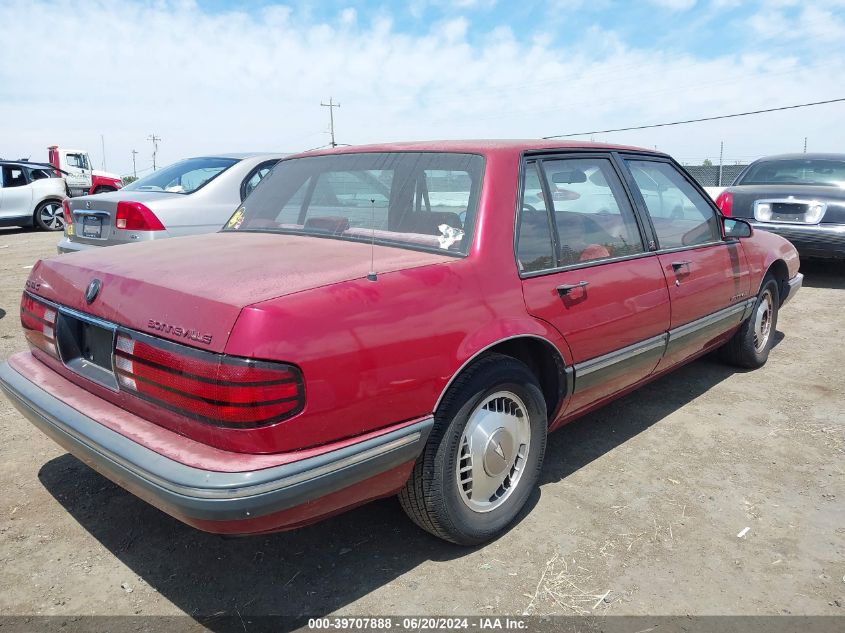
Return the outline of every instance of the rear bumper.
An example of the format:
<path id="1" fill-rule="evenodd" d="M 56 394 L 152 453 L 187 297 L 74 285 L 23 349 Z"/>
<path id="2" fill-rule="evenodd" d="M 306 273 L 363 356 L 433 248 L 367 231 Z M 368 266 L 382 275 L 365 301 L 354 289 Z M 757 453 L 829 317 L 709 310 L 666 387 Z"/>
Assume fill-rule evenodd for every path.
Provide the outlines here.
<path id="1" fill-rule="evenodd" d="M 226 533 L 250 533 L 284 529 L 302 523 L 303 513 L 286 512 L 320 499 L 344 497 L 335 493 L 368 482 L 382 474 L 395 472 L 398 467 L 412 463 L 421 451 L 434 421 L 429 417 L 377 436 L 311 457 L 267 468 L 237 472 L 223 472 L 181 463 L 152 450 L 96 421 L 55 397 L 5 363 L 0 366 L 0 386 L 15 407 L 38 428 L 75 456 L 122 487 L 178 519 L 207 531 Z M 344 508 L 342 499 L 328 506 L 324 504 L 318 516 L 306 513 L 312 520 Z M 371 496 L 350 495 L 359 502 L 391 491 L 378 489 Z M 396 486 L 397 478 L 393 476 L 389 485 Z"/>
<path id="2" fill-rule="evenodd" d="M 57 246 L 58 254 L 63 254 L 81 251 L 99 247 L 98 245 L 86 244 L 81 243 L 69 240 L 67 237 L 63 237 L 59 242 Z"/>
<path id="3" fill-rule="evenodd" d="M 781 223 L 767 223 L 750 220 L 755 229 L 768 231 L 781 236 L 790 241 L 796 248 L 800 255 L 807 257 L 834 258 L 845 258 L 845 224 L 828 224 L 808 225 Z"/>

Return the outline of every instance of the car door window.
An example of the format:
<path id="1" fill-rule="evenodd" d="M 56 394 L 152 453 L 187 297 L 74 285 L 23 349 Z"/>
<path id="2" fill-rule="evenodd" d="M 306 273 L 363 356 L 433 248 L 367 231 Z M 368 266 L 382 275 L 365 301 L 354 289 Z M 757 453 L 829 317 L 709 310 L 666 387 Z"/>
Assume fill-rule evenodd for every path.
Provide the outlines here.
<path id="1" fill-rule="evenodd" d="M 616 173 L 610 160 L 606 158 L 585 158 L 559 159 L 543 161 L 542 168 L 551 197 L 550 204 L 559 240 L 558 264 L 564 266 L 605 259 L 629 256 L 644 252 L 644 246 L 634 214 L 619 178 Z"/>
<path id="2" fill-rule="evenodd" d="M 664 162 L 640 160 L 626 160 L 627 164 L 643 198 L 656 233 L 661 249 L 676 248 L 720 241 L 719 222 L 715 211 L 678 170 L 674 165 Z"/>
<path id="3" fill-rule="evenodd" d="M 272 169 L 275 165 L 277 161 L 261 163 L 257 168 L 255 168 L 243 182 L 241 190 L 241 199 L 244 200 L 257 186 L 261 181 Z"/>
<path id="4" fill-rule="evenodd" d="M 534 272 L 554 268 L 553 243 L 548 213 L 545 203 L 541 181 L 536 163 L 530 163 L 526 165 L 523 180 L 523 191 L 517 242 L 517 259 L 520 272 Z"/>
<path id="5" fill-rule="evenodd" d="M 85 170 L 90 169 L 87 159 L 86 155 L 82 154 L 66 154 L 66 161 L 69 166 Z"/>

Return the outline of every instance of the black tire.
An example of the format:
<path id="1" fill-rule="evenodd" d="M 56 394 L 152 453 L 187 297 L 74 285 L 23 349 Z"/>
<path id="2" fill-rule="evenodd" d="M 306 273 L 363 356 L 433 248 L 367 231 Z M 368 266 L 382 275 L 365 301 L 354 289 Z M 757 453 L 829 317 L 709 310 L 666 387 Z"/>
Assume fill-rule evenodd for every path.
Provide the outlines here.
<path id="1" fill-rule="evenodd" d="M 759 292 L 751 315 L 740 327 L 734 335 L 719 351 L 721 359 L 725 362 L 742 368 L 753 369 L 763 366 L 766 362 L 773 344 L 778 318 L 778 308 L 780 303 L 779 290 L 780 286 L 776 278 L 769 273 L 764 279 Z M 765 342 L 759 340 L 756 326 L 758 313 L 763 302 L 770 299 L 771 303 L 770 314 L 768 318 L 769 323 Z"/>
<path id="2" fill-rule="evenodd" d="M 40 229 L 46 231 L 58 231 L 64 229 L 64 217 L 62 214 L 62 205 L 61 201 L 51 200 L 47 200 L 38 205 L 33 215 L 33 221 L 35 226 Z"/>
<path id="3" fill-rule="evenodd" d="M 92 195 L 95 195 L 103 193 L 107 193 L 116 191 L 116 189 L 108 187 L 102 186 L 96 188 Z"/>
<path id="4" fill-rule="evenodd" d="M 462 545 L 475 545 L 491 540 L 511 524 L 536 487 L 545 449 L 548 423 L 545 400 L 535 377 L 525 364 L 508 356 L 490 353 L 467 368 L 449 389 L 435 414 L 434 427 L 407 483 L 399 495 L 401 505 L 410 518 L 421 528 L 445 540 Z M 500 505 L 489 511 L 479 512 L 470 508 L 459 490 L 456 467 L 463 434 L 473 412 L 492 395 L 500 392 L 510 392 L 521 400 L 527 411 L 530 440 L 520 476 Z"/>

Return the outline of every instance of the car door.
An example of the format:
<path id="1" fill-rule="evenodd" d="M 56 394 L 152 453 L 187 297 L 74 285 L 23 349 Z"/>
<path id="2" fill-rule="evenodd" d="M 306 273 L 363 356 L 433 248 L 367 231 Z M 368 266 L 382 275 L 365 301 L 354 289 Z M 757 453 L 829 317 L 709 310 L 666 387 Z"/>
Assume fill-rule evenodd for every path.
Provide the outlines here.
<path id="1" fill-rule="evenodd" d="M 75 193 L 75 195 L 84 195 L 88 193 L 92 185 L 92 171 L 89 163 L 87 154 L 80 152 L 66 152 L 64 155 L 63 168 L 67 171 L 66 180 L 69 186 Z"/>
<path id="2" fill-rule="evenodd" d="M 663 353 L 670 319 L 668 291 L 658 257 L 646 249 L 642 224 L 633 209 L 616 162 L 609 154 L 582 153 L 528 158 L 524 165 L 520 210 L 517 226 L 516 249 L 526 307 L 529 313 L 550 323 L 564 335 L 574 360 L 573 390 L 564 411 L 570 413 L 584 408 L 645 378 L 654 370 Z"/>
<path id="3" fill-rule="evenodd" d="M 667 368 L 722 341 L 740 322 L 744 315 L 750 291 L 750 275 L 739 240 L 723 240 L 720 216 L 715 207 L 684 172 L 667 158 L 629 155 L 623 158 L 635 200 L 650 223 L 658 251 L 658 258 L 668 285 L 671 303 L 671 320 L 666 353 L 657 370 Z"/>
<path id="4" fill-rule="evenodd" d="M 33 214 L 32 203 L 32 188 L 28 182 L 24 168 L 19 165 L 3 165 L 0 169 L 2 173 L 2 188 L 0 188 L 0 217 L 11 218 L 25 217 Z"/>

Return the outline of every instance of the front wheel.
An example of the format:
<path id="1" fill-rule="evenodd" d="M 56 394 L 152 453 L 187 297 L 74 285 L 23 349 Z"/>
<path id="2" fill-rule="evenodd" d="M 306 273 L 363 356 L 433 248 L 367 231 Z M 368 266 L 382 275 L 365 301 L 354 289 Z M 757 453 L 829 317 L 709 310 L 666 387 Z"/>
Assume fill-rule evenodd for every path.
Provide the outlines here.
<path id="1" fill-rule="evenodd" d="M 779 296 L 779 286 L 777 281 L 772 275 L 767 275 L 762 284 L 751 315 L 729 341 L 721 348 L 720 353 L 723 360 L 729 363 L 740 367 L 753 369 L 763 366 L 766 362 L 773 345 L 778 316 Z"/>
<path id="2" fill-rule="evenodd" d="M 47 231 L 56 231 L 63 230 L 65 225 L 62 207 L 61 203 L 56 201 L 45 201 L 38 206 L 34 214 L 34 218 L 36 226 L 41 229 Z"/>
<path id="3" fill-rule="evenodd" d="M 512 522 L 536 487 L 545 449 L 547 430 L 546 404 L 536 379 L 526 365 L 508 356 L 491 354 L 475 363 L 460 376 L 448 391 L 436 413 L 434 427 L 427 443 L 399 497 L 401 505 L 412 520 L 425 530 L 441 538 L 461 545 L 475 545 L 492 539 Z"/>

